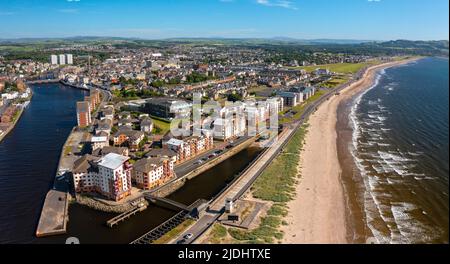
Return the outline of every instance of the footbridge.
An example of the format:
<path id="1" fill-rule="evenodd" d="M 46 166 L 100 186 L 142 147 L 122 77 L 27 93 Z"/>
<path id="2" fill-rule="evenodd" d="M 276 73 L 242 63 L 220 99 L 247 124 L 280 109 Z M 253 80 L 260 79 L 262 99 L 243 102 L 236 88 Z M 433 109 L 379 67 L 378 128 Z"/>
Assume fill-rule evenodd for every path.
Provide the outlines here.
<path id="1" fill-rule="evenodd" d="M 190 207 L 186 205 L 170 199 L 162 197 L 158 197 L 150 194 L 144 194 L 145 199 L 146 199 L 149 201 L 154 203 L 159 202 L 164 204 L 169 205 L 176 208 L 177 209 L 189 212 L 190 211 Z"/>

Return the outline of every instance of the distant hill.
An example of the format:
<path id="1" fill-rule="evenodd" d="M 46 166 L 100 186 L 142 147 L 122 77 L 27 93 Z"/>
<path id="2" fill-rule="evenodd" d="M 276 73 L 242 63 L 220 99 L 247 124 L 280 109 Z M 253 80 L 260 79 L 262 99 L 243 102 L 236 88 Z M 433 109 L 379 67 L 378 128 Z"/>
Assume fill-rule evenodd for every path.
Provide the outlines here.
<path id="1" fill-rule="evenodd" d="M 100 45 L 108 44 L 124 48 L 135 48 L 150 47 L 159 48 L 176 44 L 203 45 L 224 45 L 231 46 L 235 45 L 252 47 L 257 48 L 271 49 L 277 51 L 288 51 L 300 53 L 305 52 L 309 53 L 315 52 L 345 53 L 349 54 L 382 56 L 401 55 L 449 56 L 449 40 L 427 41 L 395 40 L 382 42 L 378 41 L 362 40 L 330 39 L 321 39 L 305 40 L 285 37 L 263 38 L 174 38 L 159 40 L 152 40 L 133 38 L 109 37 L 87 36 L 75 36 L 66 38 L 33 38 L 11 39 L 0 39 L 0 54 L 8 54 L 21 53 L 39 50 L 47 48 L 61 47 L 75 43 L 83 44 Z M 26 57 L 26 54 L 22 54 L 22 57 Z"/>
<path id="2" fill-rule="evenodd" d="M 427 41 L 421 41 L 399 40 L 393 40 L 395 41 L 390 41 L 375 43 L 366 43 L 361 45 L 370 48 L 375 48 L 395 51 L 402 50 L 406 51 L 411 54 L 423 55 L 438 56 L 449 56 L 449 40 Z"/>

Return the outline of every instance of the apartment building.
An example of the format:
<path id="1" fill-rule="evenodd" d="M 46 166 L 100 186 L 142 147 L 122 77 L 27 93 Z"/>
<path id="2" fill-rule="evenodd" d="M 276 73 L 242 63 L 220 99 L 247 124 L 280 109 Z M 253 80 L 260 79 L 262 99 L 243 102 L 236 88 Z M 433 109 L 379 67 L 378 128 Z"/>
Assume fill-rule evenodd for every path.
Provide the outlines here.
<path id="1" fill-rule="evenodd" d="M 174 163 L 171 159 L 163 157 L 152 158 L 142 159 L 138 161 L 133 165 L 132 180 L 138 188 L 146 190 L 150 190 L 159 186 L 165 183 L 174 177 Z"/>
<path id="2" fill-rule="evenodd" d="M 277 112 L 277 113 L 283 111 L 284 109 L 284 102 L 282 97 L 275 97 L 271 98 L 268 98 L 266 101 L 266 112 L 269 113 L 272 111 Z"/>
<path id="3" fill-rule="evenodd" d="M 85 193 L 96 192 L 97 188 L 96 184 L 98 175 L 98 171 L 95 164 L 100 158 L 90 155 L 85 155 L 74 162 L 74 167 L 72 171 L 74 187 L 76 193 Z"/>
<path id="4" fill-rule="evenodd" d="M 245 104 L 239 103 L 232 106 L 228 106 L 221 109 L 220 113 L 220 117 L 215 119 L 213 123 L 214 125 L 213 132 L 214 130 L 214 138 L 225 141 L 240 136 L 244 135 L 247 128 L 247 125 L 245 113 Z"/>
<path id="5" fill-rule="evenodd" d="M 89 102 L 87 101 L 83 101 L 81 102 L 77 102 L 77 122 L 79 127 L 83 128 L 88 126 L 92 123 L 91 114 L 91 107 Z"/>
<path id="6" fill-rule="evenodd" d="M 232 120 L 222 118 L 218 118 L 214 120 L 214 138 L 225 141 L 233 137 L 234 133 Z"/>
<path id="7" fill-rule="evenodd" d="M 247 128 L 250 136 L 251 135 L 255 135 L 265 128 L 267 118 L 266 107 L 265 103 L 257 104 L 254 102 L 250 104 L 247 104 L 246 108 L 247 124 Z"/>
<path id="8" fill-rule="evenodd" d="M 77 193 L 98 193 L 114 201 L 119 201 L 131 194 L 131 176 L 132 168 L 128 161 L 129 158 L 117 154 L 111 153 L 103 157 L 98 157 L 90 155 L 86 155 L 75 161 L 73 171 L 72 169 L 74 188 Z"/>
<path id="9" fill-rule="evenodd" d="M 140 131 L 132 130 L 129 128 L 122 128 L 113 135 L 113 138 L 114 146 L 120 146 L 127 145 L 130 149 L 134 150 L 138 149 L 141 142 L 145 137 L 145 136 L 144 132 Z"/>
<path id="10" fill-rule="evenodd" d="M 99 160 L 97 164 L 98 170 L 98 176 L 96 177 L 97 181 L 94 182 L 97 188 L 97 192 L 106 197 L 113 200 L 118 201 L 130 195 L 132 186 L 131 183 L 131 179 L 132 165 L 128 162 L 129 158 L 125 156 L 119 155 L 114 153 L 110 153 Z"/>
<path id="11" fill-rule="evenodd" d="M 166 142 L 164 147 L 176 153 L 177 159 L 175 160 L 179 163 L 194 157 L 199 154 L 203 152 L 213 148 L 213 137 L 210 135 L 202 135 L 200 136 L 194 136 L 186 138 L 182 140 L 173 138 Z"/>
<path id="12" fill-rule="evenodd" d="M 59 65 L 65 65 L 66 63 L 66 58 L 64 54 L 60 54 L 59 57 Z"/>
<path id="13" fill-rule="evenodd" d="M 94 150 L 101 148 L 108 146 L 109 146 L 109 140 L 107 136 L 93 136 L 91 139 L 91 145 L 92 151 L 96 151 Z"/>
<path id="14" fill-rule="evenodd" d="M 171 138 L 170 140 L 165 143 L 165 147 L 166 147 L 170 150 L 174 151 L 176 153 L 177 157 L 177 163 L 179 163 L 187 159 L 191 156 L 190 151 L 190 147 L 187 146 L 183 140 L 180 140 L 175 138 Z"/>

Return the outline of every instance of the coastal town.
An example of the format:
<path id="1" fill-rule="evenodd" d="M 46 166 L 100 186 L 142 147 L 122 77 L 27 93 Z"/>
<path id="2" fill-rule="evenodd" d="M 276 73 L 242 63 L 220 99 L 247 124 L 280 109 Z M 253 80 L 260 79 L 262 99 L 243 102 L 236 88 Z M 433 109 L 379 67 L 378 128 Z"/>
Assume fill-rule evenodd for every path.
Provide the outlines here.
<path id="1" fill-rule="evenodd" d="M 75 203 L 101 212 L 116 213 L 115 217 L 104 223 L 111 228 L 120 228 L 121 223 L 154 205 L 173 208 L 179 213 L 135 240 L 133 244 L 166 243 L 227 243 L 247 234 L 264 228 L 264 220 L 272 217 L 281 223 L 279 219 L 272 215 L 274 211 L 286 211 L 286 206 L 261 195 L 261 182 L 278 180 L 282 183 L 295 177 L 296 169 L 289 169 L 283 181 L 273 175 L 272 168 L 291 146 L 290 141 L 300 142 L 304 136 L 308 118 L 321 105 L 340 95 L 343 90 L 361 81 L 371 67 L 404 61 L 408 56 L 361 55 L 319 52 L 309 54 L 300 61 L 296 58 L 285 58 L 284 53 L 262 48 L 200 44 L 190 45 L 174 43 L 161 48 L 138 48 L 108 44 L 76 44 L 44 50 L 45 58 L 11 60 L 0 56 L 0 93 L 1 135 L 6 135 L 13 127 L 30 100 L 33 85 L 56 84 L 86 92 L 84 98 L 74 104 L 76 123 L 62 148 L 53 187 L 46 196 L 36 233 L 39 238 L 67 233 L 69 205 Z M 260 154 L 210 201 L 199 199 L 192 204 L 182 204 L 166 197 L 180 189 L 189 181 L 250 147 L 259 149 Z M 282 233 L 275 231 L 256 240 L 268 243 L 281 240 Z M 217 233 L 229 232 L 228 238 L 217 239 Z M 293 186 L 284 186 L 273 195 L 286 195 L 284 188 Z M 167 224 L 173 228 L 160 228 Z"/>
<path id="2" fill-rule="evenodd" d="M 77 124 L 63 147 L 55 182 L 67 181 L 64 190 L 72 195 L 78 203 L 100 210 L 121 213 L 131 212 L 138 206 L 148 206 L 145 195 L 166 196 L 182 186 L 181 181 L 195 176 L 237 153 L 252 144 L 273 139 L 300 120 L 302 110 L 307 104 L 352 79 L 358 70 L 389 58 L 351 55 L 318 54 L 310 57 L 315 61 L 293 61 L 267 62 L 276 55 L 259 49 L 197 46 L 174 45 L 164 49 L 149 49 L 115 48 L 111 46 L 74 46 L 61 50 L 51 50 L 46 62 L 29 60 L 3 61 L 2 72 L 2 86 L 16 81 L 20 93 L 4 88 L 2 92 L 2 101 L 9 102 L 17 97 L 26 98 L 30 92 L 29 84 L 58 82 L 78 89 L 89 91 L 82 101 L 76 102 L 76 116 Z M 219 111 L 210 111 L 200 108 L 198 121 L 192 122 L 195 97 L 202 103 L 215 101 Z M 101 59 L 91 56 L 75 56 L 71 53 L 81 51 L 92 52 L 108 52 L 109 57 Z M 8 121 L 11 110 L 2 111 L 2 121 Z M 347 72 L 343 70 L 333 71 L 336 65 L 350 66 Z M 44 223 L 46 207 L 51 202 L 45 202 L 41 219 Z M 39 225 L 37 233 L 40 237 L 47 233 Z M 277 118 L 275 125 L 270 123 L 271 115 Z M 64 205 L 59 207 L 64 216 L 66 209 Z M 315 63 L 322 63 L 331 67 L 319 67 Z M 176 130 L 181 133 L 172 134 Z"/>
<path id="3" fill-rule="evenodd" d="M 119 0 L 7 0 L 0 3 L 0 245 L 6 248 L 4 259 L 18 260 L 24 256 L 53 261 L 129 262 L 136 260 L 173 263 L 299 263 L 307 261 L 332 262 L 424 262 L 449 257 L 449 113 L 449 0 L 401 0 L 168 0 L 135 1 Z"/>

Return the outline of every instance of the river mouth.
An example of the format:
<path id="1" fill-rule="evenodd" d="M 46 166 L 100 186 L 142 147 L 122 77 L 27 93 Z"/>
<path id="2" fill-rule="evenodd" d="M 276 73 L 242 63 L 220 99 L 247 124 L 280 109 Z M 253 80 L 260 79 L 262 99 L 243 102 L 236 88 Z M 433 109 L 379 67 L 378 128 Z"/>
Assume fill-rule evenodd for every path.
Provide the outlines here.
<path id="1" fill-rule="evenodd" d="M 54 244 L 64 243 L 68 237 L 77 237 L 81 243 L 90 244 L 128 244 L 149 231 L 176 214 L 178 212 L 153 205 L 151 205 L 144 211 L 136 215 L 112 228 L 106 226 L 106 221 L 118 214 L 100 212 L 78 204 L 71 204 L 69 210 L 69 218 L 67 234 L 52 237 L 38 238 L 35 243 Z M 255 147 L 249 147 L 226 160 L 185 183 L 179 190 L 168 196 L 168 198 L 187 205 L 191 204 L 199 199 L 204 199 L 209 200 L 216 195 L 258 156 L 262 149 Z"/>

